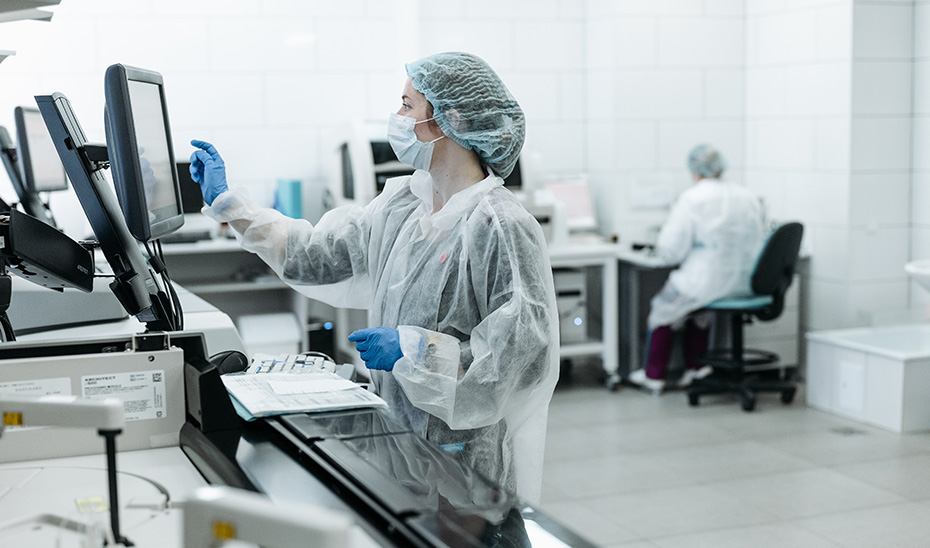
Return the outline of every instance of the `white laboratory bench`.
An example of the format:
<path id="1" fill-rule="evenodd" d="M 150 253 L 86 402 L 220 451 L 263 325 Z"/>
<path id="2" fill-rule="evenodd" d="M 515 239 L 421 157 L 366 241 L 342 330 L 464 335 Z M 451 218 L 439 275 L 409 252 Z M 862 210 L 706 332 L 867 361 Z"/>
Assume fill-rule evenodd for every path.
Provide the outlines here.
<path id="1" fill-rule="evenodd" d="M 566 359 L 589 355 L 597 355 L 601 357 L 609 388 L 615 387 L 620 380 L 618 354 L 619 350 L 618 341 L 619 328 L 617 255 L 624 249 L 620 244 L 606 241 L 601 236 L 573 236 L 550 245 L 549 250 L 551 265 L 554 269 L 567 267 L 580 269 L 595 268 L 600 270 L 600 287 L 588 287 L 588 295 L 594 297 L 600 294 L 600 334 L 588 332 L 589 341 L 575 343 L 563 343 L 560 347 L 560 357 Z"/>
<path id="2" fill-rule="evenodd" d="M 175 284 L 175 288 L 181 303 L 184 317 L 184 331 L 200 332 L 204 334 L 208 355 L 227 350 L 237 350 L 245 353 L 245 348 L 233 322 L 229 316 L 185 288 Z M 119 320 L 44 331 L 18 336 L 16 340 L 25 342 L 51 340 L 75 340 L 93 338 L 104 336 L 142 333 L 146 327 L 132 316 Z"/>
<path id="3" fill-rule="evenodd" d="M 95 455 L 8 463 L 0 465 L 0 543 L 6 548 L 83 547 L 82 540 L 86 535 L 74 530 L 72 522 L 83 526 L 109 528 L 109 512 L 79 512 L 77 504 L 90 499 L 108 500 L 106 457 L 101 454 Z M 121 533 L 138 547 L 181 547 L 182 515 L 176 503 L 189 496 L 199 487 L 208 485 L 178 446 L 117 453 L 117 478 Z"/>

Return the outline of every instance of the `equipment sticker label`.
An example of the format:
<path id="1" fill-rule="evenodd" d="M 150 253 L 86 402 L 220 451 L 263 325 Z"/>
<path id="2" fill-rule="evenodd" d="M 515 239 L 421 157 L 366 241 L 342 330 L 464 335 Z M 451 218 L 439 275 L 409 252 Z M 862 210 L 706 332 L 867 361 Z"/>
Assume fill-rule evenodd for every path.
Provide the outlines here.
<path id="1" fill-rule="evenodd" d="M 0 382 L 0 395 L 7 396 L 33 396 L 60 395 L 71 396 L 71 383 L 70 378 L 66 377 L 56 378 L 4 382 Z"/>
<path id="2" fill-rule="evenodd" d="M 113 373 L 85 376 L 81 377 L 82 391 L 82 396 L 91 399 L 101 399 L 109 397 L 116 397 L 123 401 L 126 421 L 164 418 L 166 414 L 165 379 L 164 370 L 155 370 L 120 373 Z"/>

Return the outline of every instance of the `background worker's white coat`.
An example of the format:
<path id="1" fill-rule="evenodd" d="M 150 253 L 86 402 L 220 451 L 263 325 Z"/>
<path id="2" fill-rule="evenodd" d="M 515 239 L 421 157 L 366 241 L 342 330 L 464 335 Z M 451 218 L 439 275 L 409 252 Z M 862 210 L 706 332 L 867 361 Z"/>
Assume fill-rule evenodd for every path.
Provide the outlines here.
<path id="1" fill-rule="evenodd" d="M 720 298 L 751 295 L 750 278 L 767 234 L 764 208 L 760 198 L 741 185 L 731 182 L 713 179 L 702 179 L 682 193 L 674 205 L 658 237 L 655 252 L 668 264 L 679 264 L 659 293 L 652 299 L 648 325 L 650 330 L 666 325 L 676 325 L 689 314 Z"/>

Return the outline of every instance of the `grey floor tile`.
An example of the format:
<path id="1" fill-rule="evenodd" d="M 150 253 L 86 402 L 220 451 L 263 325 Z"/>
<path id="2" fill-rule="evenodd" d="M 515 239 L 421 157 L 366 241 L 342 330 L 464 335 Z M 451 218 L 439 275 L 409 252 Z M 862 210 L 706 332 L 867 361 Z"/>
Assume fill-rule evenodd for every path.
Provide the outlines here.
<path id="1" fill-rule="evenodd" d="M 655 463 L 664 469 L 673 471 L 691 479 L 690 483 L 702 483 L 810 469 L 817 465 L 809 461 L 771 448 L 756 441 L 747 440 L 693 447 L 663 452 L 655 457 Z"/>
<path id="2" fill-rule="evenodd" d="M 830 469 L 819 468 L 811 470 L 770 475 L 716 483 L 712 486 L 719 491 L 766 509 L 783 518 L 802 518 L 841 511 L 887 504 L 895 504 L 905 501 L 901 496 Z"/>
<path id="3" fill-rule="evenodd" d="M 919 500 L 930 499 L 930 453 L 913 456 L 889 459 L 859 464 L 836 467 L 835 470 L 886 490 L 897 494 L 910 500 Z"/>
<path id="4" fill-rule="evenodd" d="M 825 538 L 813 532 L 805 530 L 789 523 L 774 524 L 732 529 L 728 529 L 657 539 L 652 541 L 661 548 L 783 548 L 787 547 L 796 548 L 836 548 L 840 545 Z"/>
<path id="5" fill-rule="evenodd" d="M 797 521 L 797 525 L 827 538 L 846 548 L 865 548 L 884 547 L 907 548 L 925 548 L 930 545 L 930 502 L 922 502 L 886 506 L 834 514 Z"/>
<path id="6" fill-rule="evenodd" d="M 606 519 L 610 519 L 646 539 L 653 540 L 662 537 L 695 533 L 774 522 L 779 519 L 775 513 L 707 486 L 686 486 L 667 489 L 640 492 L 592 499 L 586 502 Z"/>
<path id="7" fill-rule="evenodd" d="M 836 466 L 927 453 L 928 449 L 924 437 L 915 437 L 898 434 L 856 423 L 848 423 L 814 430 L 775 436 L 761 441 L 775 449 L 798 456 L 824 466 Z"/>
<path id="8" fill-rule="evenodd" d="M 896 434 L 804 406 L 802 393 L 790 406 L 761 398 L 754 413 L 743 412 L 736 401 L 703 399 L 698 407 L 689 406 L 684 392 L 671 391 L 658 398 L 624 386 L 617 392 L 606 391 L 596 369 L 588 367 L 556 390 L 550 410 L 546 446 L 542 509 L 602 547 L 615 548 L 784 546 L 820 548 L 897 547 L 930 546 L 930 464 L 930 433 Z"/>
<path id="9" fill-rule="evenodd" d="M 689 479 L 686 475 L 663 467 L 656 463 L 653 455 L 649 454 L 632 455 L 622 454 L 558 462 L 546 465 L 546 474 L 543 480 L 544 490 L 550 488 L 555 492 L 562 493 L 575 500 L 684 485 Z"/>

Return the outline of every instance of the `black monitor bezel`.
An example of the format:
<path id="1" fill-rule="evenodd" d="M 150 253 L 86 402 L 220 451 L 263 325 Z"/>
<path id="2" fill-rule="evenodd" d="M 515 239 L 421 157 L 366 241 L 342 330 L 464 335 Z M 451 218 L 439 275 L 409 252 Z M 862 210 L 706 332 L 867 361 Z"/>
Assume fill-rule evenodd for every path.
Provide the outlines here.
<path id="1" fill-rule="evenodd" d="M 99 246 L 113 272 L 114 280 L 109 286 L 126 311 L 148 326 L 149 330 L 168 330 L 173 327 L 166 306 L 167 298 L 155 275 L 149 267 L 138 242 L 129 231 L 110 183 L 89 155 L 87 139 L 67 98 L 63 94 L 56 92 L 51 95 L 35 96 L 36 101 L 66 171 L 98 241 Z"/>
<path id="2" fill-rule="evenodd" d="M 35 173 L 33 165 L 32 145 L 28 137 L 25 117 L 27 113 L 41 115 L 37 108 L 19 106 L 14 108 L 14 120 L 17 137 L 17 146 L 23 187 L 25 191 L 34 193 L 60 191 L 69 189 L 68 181 L 64 167 L 60 167 L 63 181 L 61 185 L 50 188 L 36 188 Z"/>
<path id="3" fill-rule="evenodd" d="M 138 241 L 145 242 L 157 239 L 178 229 L 184 224 L 183 205 L 177 172 L 163 79 L 157 72 L 115 63 L 106 69 L 104 87 L 106 102 L 106 126 L 107 148 L 114 182 L 120 207 L 130 232 Z M 152 84 L 158 87 L 167 142 L 167 146 L 177 208 L 175 214 L 168 218 L 154 223 L 149 222 L 149 211 L 142 182 L 142 170 L 138 158 L 138 149 L 129 88 L 130 81 Z"/>

